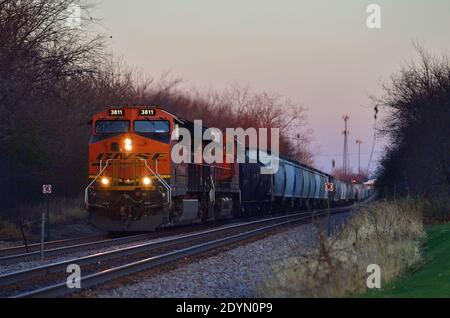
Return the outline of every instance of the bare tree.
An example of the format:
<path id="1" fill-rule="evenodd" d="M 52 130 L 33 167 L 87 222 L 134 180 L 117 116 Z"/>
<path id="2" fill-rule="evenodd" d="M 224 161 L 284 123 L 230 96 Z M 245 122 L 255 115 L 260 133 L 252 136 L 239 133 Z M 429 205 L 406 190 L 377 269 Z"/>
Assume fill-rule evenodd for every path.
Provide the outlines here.
<path id="1" fill-rule="evenodd" d="M 392 75 L 390 81 L 383 85 L 385 93 L 382 97 L 374 100 L 375 104 L 382 108 L 386 114 L 385 119 L 378 132 L 387 137 L 391 142 L 381 162 L 381 167 L 378 172 L 377 182 L 381 193 L 386 195 L 394 193 L 402 195 L 432 195 L 439 192 L 449 195 L 449 184 L 448 175 L 450 167 L 450 106 L 450 62 L 446 56 L 434 57 L 416 43 L 418 54 L 418 60 L 406 63 L 398 74 Z"/>
<path id="2" fill-rule="evenodd" d="M 223 91 L 217 91 L 210 89 L 205 93 L 195 91 L 190 94 L 190 101 L 185 106 L 181 106 L 178 110 L 186 119 L 203 119 L 206 125 L 224 129 L 228 127 L 257 128 L 278 128 L 280 132 L 280 152 L 305 164 L 313 164 L 313 157 L 310 147 L 312 139 L 312 130 L 307 128 L 306 108 L 274 92 L 259 92 L 251 90 L 248 85 L 241 85 L 234 83 Z"/>
<path id="3" fill-rule="evenodd" d="M 203 119 L 205 125 L 223 128 L 232 127 L 281 128 L 281 152 L 304 163 L 312 163 L 312 156 L 309 148 L 311 132 L 306 127 L 306 109 L 274 92 L 255 92 L 248 87 L 235 84 L 223 91 L 211 90 L 204 92 L 179 89 L 181 80 L 165 73 L 155 78 L 127 65 L 120 59 L 114 59 L 104 53 L 104 38 L 89 31 L 89 26 L 97 21 L 89 15 L 90 5 L 84 0 L 0 0 L 0 162 L 0 190 L 5 196 L 0 212 L 19 214 L 25 204 L 32 203 L 40 198 L 40 184 L 48 182 L 54 184 L 57 196 L 79 196 L 86 183 L 87 144 L 90 132 L 87 122 L 93 114 L 110 105 L 158 105 L 186 119 Z M 82 14 L 72 21 L 74 9 Z"/>
<path id="4" fill-rule="evenodd" d="M 86 27 L 95 20 L 88 15 L 88 7 L 83 0 L 1 0 L 0 5 L 0 158 L 3 164 L 0 172 L 2 192 L 10 202 L 24 202 L 36 196 L 39 181 L 46 176 L 55 158 L 51 155 L 51 147 L 48 143 L 46 132 L 57 123 L 59 119 L 55 102 L 66 87 L 68 82 L 97 72 L 103 63 L 103 37 L 98 35 L 91 36 Z M 73 7 L 81 14 L 72 22 Z M 53 130 L 52 135 L 58 135 L 59 131 Z"/>
<path id="5" fill-rule="evenodd" d="M 58 78 L 75 76 L 96 71 L 103 57 L 103 37 L 99 35 L 92 36 L 85 30 L 92 19 L 88 15 L 88 8 L 82 0 L 3 0 L 0 7 L 0 54 L 1 78 L 0 103 L 10 111 L 14 111 L 15 106 L 29 94 L 35 90 L 45 91 L 51 88 Z M 80 25 L 70 21 L 73 7 L 79 8 L 80 12 Z"/>

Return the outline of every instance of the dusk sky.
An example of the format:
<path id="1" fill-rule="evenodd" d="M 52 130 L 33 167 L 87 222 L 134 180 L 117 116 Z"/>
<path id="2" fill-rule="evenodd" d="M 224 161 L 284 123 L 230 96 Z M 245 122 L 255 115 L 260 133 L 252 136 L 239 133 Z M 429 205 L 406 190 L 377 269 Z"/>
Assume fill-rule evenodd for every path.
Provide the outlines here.
<path id="1" fill-rule="evenodd" d="M 314 143 L 321 148 L 315 157 L 316 167 L 329 171 L 333 157 L 338 166 L 342 166 L 343 130 L 342 114 L 349 114 L 349 149 L 352 169 L 357 170 L 357 154 L 356 139 L 362 139 L 362 167 L 366 168 L 372 143 L 373 111 L 370 106 L 369 95 L 380 93 L 379 82 L 387 79 L 391 73 L 399 70 L 401 63 L 415 57 L 412 41 L 419 41 L 431 52 L 438 54 L 450 50 L 449 34 L 450 28 L 450 0 L 377 0 L 366 1 L 354 0 L 294 0 L 290 1 L 260 0 L 104 0 L 99 2 L 94 15 L 101 19 L 99 31 L 112 37 L 107 44 L 114 55 L 123 56 L 126 63 L 142 69 L 148 75 L 158 77 L 163 71 L 170 71 L 174 77 L 180 77 L 186 81 L 186 88 L 194 86 L 199 89 L 213 88 L 222 89 L 235 82 L 250 86 L 256 90 L 275 91 L 308 108 L 308 122 L 314 133 Z M 381 6 L 381 29 L 370 29 L 366 26 L 367 6 L 373 3 Z M 383 145 L 378 142 L 376 158 Z"/>

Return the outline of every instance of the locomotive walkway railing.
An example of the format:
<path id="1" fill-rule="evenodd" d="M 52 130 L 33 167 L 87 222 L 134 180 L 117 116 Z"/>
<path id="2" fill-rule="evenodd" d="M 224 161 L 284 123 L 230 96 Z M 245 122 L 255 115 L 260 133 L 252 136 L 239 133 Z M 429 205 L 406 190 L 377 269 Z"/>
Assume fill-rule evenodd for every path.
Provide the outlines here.
<path id="1" fill-rule="evenodd" d="M 100 165 L 100 170 L 96 177 L 89 183 L 85 190 L 85 201 L 86 207 L 89 207 L 89 194 L 88 196 L 89 189 L 98 179 L 106 169 L 108 167 L 109 163 L 112 159 L 108 159 L 106 162 L 105 166 L 102 168 Z M 101 166 L 101 161 L 100 164 Z"/>
<path id="2" fill-rule="evenodd" d="M 85 201 L 86 207 L 89 207 L 89 190 L 92 185 L 99 179 L 109 166 L 112 166 L 112 170 L 111 174 L 112 184 L 116 184 L 118 179 L 118 165 L 121 164 L 127 165 L 130 163 L 123 162 L 120 160 L 112 159 L 108 159 L 103 167 L 100 161 L 100 171 L 88 185 L 85 190 Z M 148 164 L 146 159 L 141 158 L 137 161 L 143 162 L 146 168 L 161 184 L 165 188 L 166 192 L 167 200 L 163 205 L 171 204 L 171 198 L 172 190 L 170 186 L 159 173 L 151 168 Z M 136 179 L 136 172 L 137 174 L 136 166 L 135 162 L 134 169 L 134 174 L 133 183 Z M 141 171 L 139 167 L 139 175 L 141 175 Z M 111 161 L 114 164 L 110 165 Z M 156 164 L 157 167 L 157 161 Z"/>
<path id="3" fill-rule="evenodd" d="M 166 204 L 169 204 L 170 207 L 171 201 L 171 188 L 169 184 L 156 172 L 151 169 L 148 164 L 146 159 L 142 159 L 140 160 L 144 161 L 145 165 L 150 172 L 158 178 L 158 179 L 161 183 L 166 188 L 168 196 L 167 194 L 167 197 L 168 199 Z M 156 160 L 156 164 L 157 166 L 157 162 Z"/>

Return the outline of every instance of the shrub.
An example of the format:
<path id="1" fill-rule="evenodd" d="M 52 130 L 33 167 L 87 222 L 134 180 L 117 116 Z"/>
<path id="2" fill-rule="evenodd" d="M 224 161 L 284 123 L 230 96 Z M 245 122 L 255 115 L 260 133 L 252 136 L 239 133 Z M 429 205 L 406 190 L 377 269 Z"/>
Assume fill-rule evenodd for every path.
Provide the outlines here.
<path id="1" fill-rule="evenodd" d="M 374 203 L 354 215 L 342 228 L 338 234 L 331 238 L 327 237 L 318 225 L 318 248 L 306 254 L 295 253 L 275 266 L 275 275 L 263 284 L 260 291 L 261 296 L 276 297 L 341 297 L 366 291 L 367 266 L 371 264 L 380 265 L 383 284 L 402 273 L 421 260 L 420 248 L 425 236 L 422 220 L 422 212 L 425 206 L 422 202 L 411 200 L 403 200 L 392 202 L 385 201 Z"/>

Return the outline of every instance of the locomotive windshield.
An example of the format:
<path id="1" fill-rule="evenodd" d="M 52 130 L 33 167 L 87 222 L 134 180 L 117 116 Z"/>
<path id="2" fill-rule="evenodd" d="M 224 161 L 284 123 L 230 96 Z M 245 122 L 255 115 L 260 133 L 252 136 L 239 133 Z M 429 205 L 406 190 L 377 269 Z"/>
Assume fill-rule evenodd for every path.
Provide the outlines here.
<path id="1" fill-rule="evenodd" d="M 140 120 L 138 121 L 134 121 L 134 130 L 136 133 L 155 134 L 165 134 L 169 133 L 170 129 L 170 126 L 168 121 L 162 120 L 154 120 L 150 121 L 144 120 Z"/>
<path id="2" fill-rule="evenodd" d="M 129 121 L 121 120 L 104 120 L 100 121 L 97 121 L 96 124 L 96 130 L 95 128 L 96 133 L 103 134 L 125 133 L 129 131 L 130 125 Z"/>

